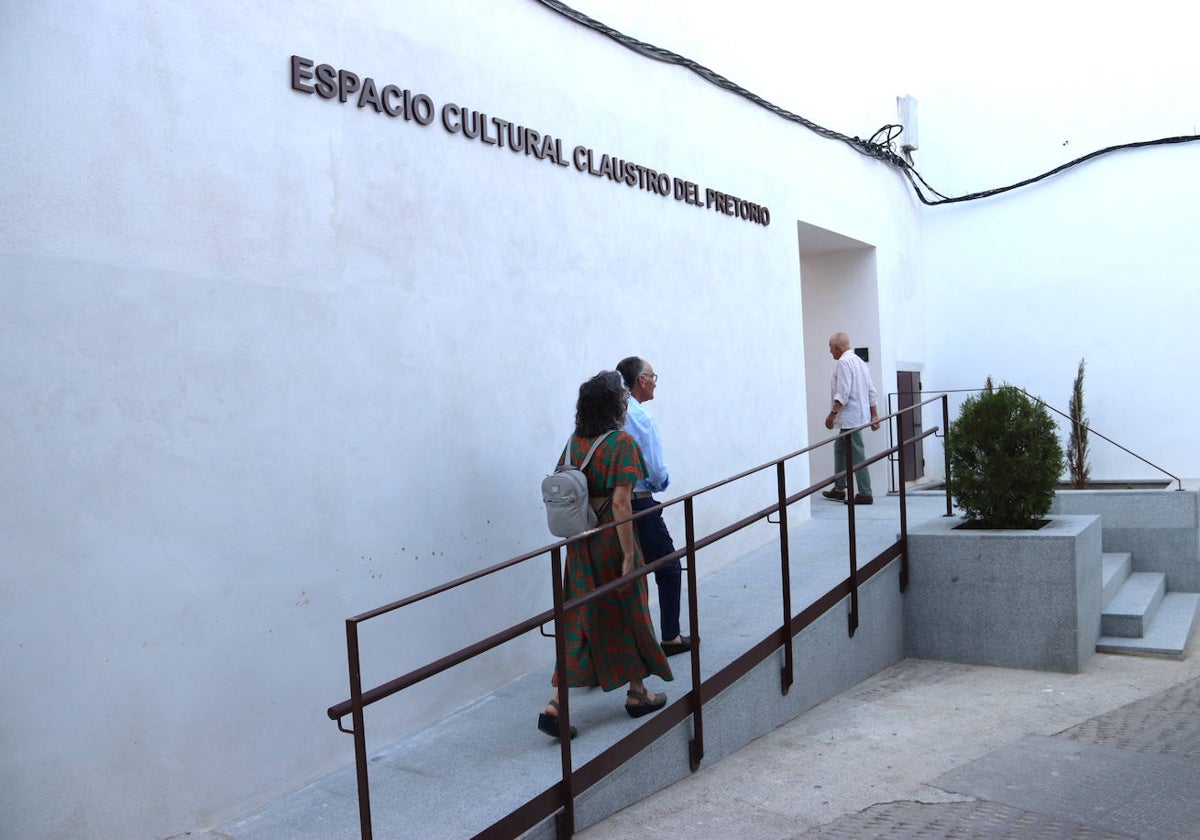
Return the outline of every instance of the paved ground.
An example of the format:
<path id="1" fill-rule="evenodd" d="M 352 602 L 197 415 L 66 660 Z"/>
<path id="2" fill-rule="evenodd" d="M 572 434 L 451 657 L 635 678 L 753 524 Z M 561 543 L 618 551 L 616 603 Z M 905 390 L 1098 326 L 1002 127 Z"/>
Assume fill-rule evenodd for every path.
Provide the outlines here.
<path id="1" fill-rule="evenodd" d="M 866 838 L 1200 838 L 1200 666 L 1194 640 L 1184 661 L 1097 654 L 1082 674 L 1072 675 L 905 660 L 745 747 L 736 754 L 576 835 L 581 840 L 629 840 L 659 837 L 784 839 Z"/>

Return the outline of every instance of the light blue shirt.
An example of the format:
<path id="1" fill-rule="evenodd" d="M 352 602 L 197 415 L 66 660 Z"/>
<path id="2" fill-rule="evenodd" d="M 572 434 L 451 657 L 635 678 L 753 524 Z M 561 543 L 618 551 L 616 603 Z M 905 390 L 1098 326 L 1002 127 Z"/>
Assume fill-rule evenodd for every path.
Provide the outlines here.
<path id="1" fill-rule="evenodd" d="M 669 485 L 669 473 L 663 458 L 661 439 L 654 419 L 634 397 L 629 396 L 624 431 L 634 438 L 640 446 L 649 474 L 634 485 L 634 492 L 664 492 Z"/>

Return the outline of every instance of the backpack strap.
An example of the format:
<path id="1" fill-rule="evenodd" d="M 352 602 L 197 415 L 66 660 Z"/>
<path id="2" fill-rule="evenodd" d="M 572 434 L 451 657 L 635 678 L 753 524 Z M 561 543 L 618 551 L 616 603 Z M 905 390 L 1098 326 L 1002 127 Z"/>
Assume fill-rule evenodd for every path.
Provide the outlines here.
<path id="1" fill-rule="evenodd" d="M 606 440 L 613 434 L 619 430 L 614 429 L 597 438 L 593 443 L 586 456 L 578 468 L 582 472 L 590 461 L 594 453 L 600 444 Z"/>
<path id="2" fill-rule="evenodd" d="M 590 461 L 594 453 L 601 443 L 620 429 L 613 429 L 595 439 L 587 454 L 577 469 L 583 471 L 586 466 Z M 563 461 L 563 467 L 570 468 L 575 468 L 571 458 L 571 443 L 569 439 L 564 450 Z"/>
<path id="3" fill-rule="evenodd" d="M 598 438 L 593 444 L 582 464 L 579 468 L 582 471 L 589 461 L 600 443 L 606 440 L 613 434 L 619 431 L 614 429 Z M 595 509 L 598 519 L 602 519 L 607 509 L 612 506 L 613 497 L 611 493 L 606 496 L 598 509 Z"/>

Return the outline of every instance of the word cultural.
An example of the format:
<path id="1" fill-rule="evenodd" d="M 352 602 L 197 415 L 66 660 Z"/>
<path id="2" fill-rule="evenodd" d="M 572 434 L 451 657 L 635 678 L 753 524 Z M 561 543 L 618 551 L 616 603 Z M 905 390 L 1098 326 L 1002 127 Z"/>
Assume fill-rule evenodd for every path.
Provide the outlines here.
<path id="1" fill-rule="evenodd" d="M 295 91 L 345 103 L 353 102 L 356 107 L 426 127 L 438 119 L 446 132 L 495 147 L 591 175 L 690 205 L 765 226 L 770 224 L 770 208 L 709 188 L 703 189 L 697 184 L 609 154 L 597 154 L 585 145 L 576 145 L 567 153 L 562 139 L 452 102 L 445 103 L 439 109 L 428 95 L 389 84 L 380 87 L 374 79 L 326 64 L 314 65 L 312 59 L 291 55 L 291 87 Z"/>

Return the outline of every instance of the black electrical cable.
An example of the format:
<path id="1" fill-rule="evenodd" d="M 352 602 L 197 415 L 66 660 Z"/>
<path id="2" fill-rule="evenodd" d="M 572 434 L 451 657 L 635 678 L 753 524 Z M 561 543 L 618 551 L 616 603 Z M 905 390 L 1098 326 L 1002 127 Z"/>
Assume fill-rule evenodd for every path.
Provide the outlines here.
<path id="1" fill-rule="evenodd" d="M 894 150 L 894 142 L 903 130 L 903 126 L 892 124 L 883 126 L 868 140 L 848 136 L 824 127 L 778 106 L 747 90 L 693 60 L 626 35 L 555 0 L 535 0 L 546 7 L 578 23 L 605 35 L 623 46 L 648 58 L 685 67 L 716 86 L 741 96 L 786 120 L 797 123 L 825 138 L 843 142 L 860 153 L 896 166 L 905 174 L 919 199 L 928 206 L 976 200 L 996 195 L 1038 182 L 1098 156 L 1125 149 L 1200 141 L 1200 135 L 1187 135 L 1121 144 L 1098 150 L 1061 165 L 1047 172 L 1011 185 L 955 197 L 948 197 L 931 187 L 914 167 Z M 937 200 L 928 199 L 918 184 L 918 180 Z"/>
<path id="2" fill-rule="evenodd" d="M 915 169 L 907 166 L 906 171 L 911 181 L 913 174 L 932 192 L 941 197 L 940 201 L 927 201 L 914 183 L 914 188 L 924 203 L 932 205 L 968 201 L 996 195 L 1038 182 L 1091 159 L 1112 152 L 1128 149 L 1151 146 L 1176 144 L 1200 141 L 1200 135 L 1184 135 L 1115 145 L 1100 149 L 1063 164 L 1040 175 L 1003 187 L 951 198 L 943 196 L 928 185 Z"/>

